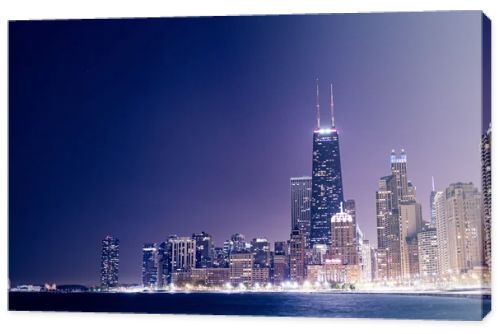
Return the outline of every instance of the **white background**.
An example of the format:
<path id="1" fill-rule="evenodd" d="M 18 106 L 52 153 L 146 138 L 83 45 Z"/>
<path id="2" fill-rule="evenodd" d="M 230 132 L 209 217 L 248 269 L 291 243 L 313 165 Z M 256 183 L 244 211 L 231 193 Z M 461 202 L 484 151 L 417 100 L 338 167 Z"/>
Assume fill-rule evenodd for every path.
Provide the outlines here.
<path id="1" fill-rule="evenodd" d="M 15 1 L 1 0 L 0 5 L 0 73 L 2 78 L 0 82 L 0 252 L 0 332 L 5 333 L 46 333 L 87 333 L 91 332 L 100 333 L 172 333 L 211 332 L 236 334 L 247 333 L 281 333 L 300 332 L 308 334 L 317 333 L 384 333 L 396 331 L 400 333 L 426 333 L 430 332 L 467 333 L 500 331 L 500 312 L 495 310 L 482 322 L 459 322 L 349 319 L 328 319 L 204 316 L 104 314 L 21 312 L 7 312 L 8 191 L 8 58 L 8 20 L 71 18 L 201 16 L 219 15 L 315 13 L 452 10 L 482 10 L 492 19 L 493 53 L 493 109 L 498 92 L 495 83 L 497 68 L 495 63 L 496 47 L 500 38 L 495 28 L 500 16 L 498 0 L 451 1 L 423 0 L 418 1 L 358 0 L 327 0 L 239 1 L 219 0 L 137 1 L 51 0 Z M 493 292 L 496 298 L 499 278 L 498 243 L 500 233 L 494 225 L 493 236 L 494 283 Z M 500 221 L 499 203 L 494 194 L 493 222 Z M 500 155 L 493 154 L 493 166 L 500 165 Z M 497 173 L 495 169 L 492 186 L 497 190 Z M 492 147 L 497 147 L 499 140 L 494 134 Z M 498 123 L 493 115 L 495 134 Z"/>

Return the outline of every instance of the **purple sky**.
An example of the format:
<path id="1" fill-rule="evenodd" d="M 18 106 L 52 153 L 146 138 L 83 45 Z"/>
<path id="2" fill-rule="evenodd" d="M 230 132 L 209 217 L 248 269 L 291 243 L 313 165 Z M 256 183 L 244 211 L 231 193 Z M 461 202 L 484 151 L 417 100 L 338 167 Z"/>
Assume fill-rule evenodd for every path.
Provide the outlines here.
<path id="1" fill-rule="evenodd" d="M 13 22 L 9 26 L 9 183 L 9 276 L 12 283 L 45 282 L 97 284 L 99 277 L 100 240 L 109 233 L 121 239 L 121 282 L 140 282 L 142 242 L 161 241 L 169 234 L 187 235 L 204 230 L 214 236 L 218 245 L 238 231 L 249 239 L 259 236 L 275 241 L 288 239 L 290 231 L 289 177 L 311 174 L 312 132 L 315 123 L 315 78 L 319 76 L 323 125 L 328 123 L 329 82 L 334 83 L 337 126 L 339 130 L 345 199 L 356 199 L 359 223 L 367 238 L 376 246 L 375 193 L 379 177 L 390 174 L 389 155 L 392 148 L 407 150 L 409 179 L 417 186 L 417 199 L 422 203 L 425 219 L 429 219 L 429 195 L 432 175 L 440 191 L 452 182 L 465 181 L 480 186 L 481 12 L 369 14 L 129 20 Z"/>

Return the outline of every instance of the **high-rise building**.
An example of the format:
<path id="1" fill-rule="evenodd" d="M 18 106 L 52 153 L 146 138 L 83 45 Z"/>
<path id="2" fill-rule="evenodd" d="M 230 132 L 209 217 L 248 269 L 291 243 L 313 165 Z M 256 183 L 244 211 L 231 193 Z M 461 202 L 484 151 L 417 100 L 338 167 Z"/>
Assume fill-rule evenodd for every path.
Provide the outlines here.
<path id="1" fill-rule="evenodd" d="M 304 280 L 305 272 L 305 237 L 298 230 L 294 230 L 291 232 L 290 245 L 290 266 L 289 264 L 290 272 L 290 278 L 292 281 L 301 282 Z"/>
<path id="2" fill-rule="evenodd" d="M 429 228 L 418 233 L 418 253 L 419 269 L 420 277 L 425 280 L 431 280 L 435 278 L 438 274 L 438 243 L 437 232 L 435 228 Z"/>
<path id="3" fill-rule="evenodd" d="M 180 271 L 187 271 L 195 267 L 196 259 L 196 241 L 189 237 L 178 237 L 169 239 L 169 243 L 171 248 L 171 272 Z"/>
<path id="4" fill-rule="evenodd" d="M 365 282 L 371 282 L 373 278 L 372 261 L 372 248 L 370 245 L 369 240 L 363 240 L 362 246 L 361 249 L 361 260 L 362 280 Z"/>
<path id="5" fill-rule="evenodd" d="M 197 234 L 193 233 L 192 238 L 196 243 L 196 268 L 205 268 L 212 267 L 212 265 L 214 254 L 214 248 L 212 236 L 205 232 L 202 232 Z"/>
<path id="6" fill-rule="evenodd" d="M 171 258 L 172 259 L 171 245 L 169 242 L 170 238 L 168 238 L 167 241 L 162 242 L 157 245 L 158 267 L 158 288 L 166 287 L 171 282 L 172 264 Z"/>
<path id="7" fill-rule="evenodd" d="M 145 243 L 142 250 L 143 252 L 142 277 L 143 286 L 146 288 L 156 288 L 160 285 L 159 280 L 161 272 L 159 269 L 160 265 L 159 249 L 156 243 Z"/>
<path id="8" fill-rule="evenodd" d="M 455 224 L 449 224 L 446 215 L 446 197 L 444 191 L 437 191 L 434 198 L 434 206 L 436 210 L 436 224 L 438 267 L 438 273 L 441 277 L 451 273 L 451 267 L 456 268 L 457 265 L 456 260 L 456 256 L 452 256 L 450 255 L 456 251 L 456 238 L 450 236 L 455 236 Z"/>
<path id="9" fill-rule="evenodd" d="M 115 287 L 118 285 L 119 269 L 119 239 L 115 238 L 111 236 L 107 236 L 102 240 L 101 261 L 101 288 L 106 289 Z"/>
<path id="10" fill-rule="evenodd" d="M 410 277 L 412 273 L 418 275 L 418 263 L 417 232 L 423 229 L 423 224 L 420 204 L 416 202 L 416 187 L 408 180 L 407 161 L 407 155 L 403 148 L 399 157 L 393 149 L 390 156 L 391 175 L 379 179 L 379 188 L 376 194 L 378 250 L 377 251 L 378 279 L 384 279 L 397 280 Z M 386 265 L 381 261 L 387 261 Z"/>
<path id="11" fill-rule="evenodd" d="M 214 268 L 228 268 L 229 266 L 229 257 L 225 252 L 223 247 L 214 247 L 214 260 L 212 264 Z"/>
<path id="12" fill-rule="evenodd" d="M 288 279 L 289 274 L 289 270 L 288 257 L 283 253 L 278 253 L 274 252 L 272 256 L 271 277 L 272 282 L 277 285 L 283 282 Z"/>
<path id="13" fill-rule="evenodd" d="M 376 195 L 377 233 L 377 280 L 394 280 L 399 278 L 401 274 L 401 258 L 400 229 L 396 181 L 394 175 L 382 177 L 379 181 L 378 188 Z"/>
<path id="14" fill-rule="evenodd" d="M 408 189 L 409 187 L 407 173 L 407 157 L 406 152 L 402 148 L 400 156 L 396 156 L 395 150 L 392 150 L 390 159 L 391 167 L 391 173 L 394 177 L 396 184 L 396 196 L 398 201 L 402 201 L 415 200 L 415 199 L 412 195 L 413 189 Z M 414 187 L 411 184 L 410 188 Z"/>
<path id="15" fill-rule="evenodd" d="M 420 273 L 419 265 L 419 261 L 418 242 L 417 236 L 416 234 L 406 239 L 407 248 L 408 268 L 408 272 L 403 274 L 403 277 L 408 277 L 406 278 L 414 279 L 418 277 Z"/>
<path id="16" fill-rule="evenodd" d="M 454 252 L 452 248 L 450 256 L 453 260 L 449 261 L 452 265 L 451 269 L 457 271 L 462 271 L 471 269 L 475 266 L 481 266 L 483 257 L 482 255 L 483 247 L 482 249 L 481 202 L 481 195 L 472 183 L 453 183 L 446 190 L 446 200 L 445 215 L 448 226 L 454 225 L 454 234 L 448 233 L 448 239 L 453 239 L 456 247 Z M 456 257 L 456 267 L 454 267 L 455 262 L 454 257 Z M 453 230 L 448 231 L 453 233 Z"/>
<path id="17" fill-rule="evenodd" d="M 484 234 L 483 239 L 484 239 L 483 243 L 484 261 L 488 268 L 491 268 L 491 181 L 491 122 L 488 128 L 482 136 L 481 147 L 481 165 L 482 187 L 482 202 L 484 226 L 483 225 Z"/>
<path id="18" fill-rule="evenodd" d="M 291 206 L 291 230 L 298 230 L 305 235 L 307 244 L 310 240 L 311 218 L 311 196 L 312 182 L 311 177 L 304 176 L 302 177 L 292 177 L 290 180 Z"/>
<path id="19" fill-rule="evenodd" d="M 254 238 L 251 243 L 251 250 L 254 255 L 254 268 L 266 268 L 270 267 L 271 263 L 270 242 L 265 238 Z"/>
<path id="20" fill-rule="evenodd" d="M 250 252 L 244 251 L 236 253 L 232 253 L 229 258 L 230 278 L 230 282 L 233 284 L 238 284 L 242 283 L 249 286 L 252 284 L 253 260 L 253 254 Z"/>
<path id="21" fill-rule="evenodd" d="M 358 248 L 357 227 L 353 216 L 343 210 L 343 205 L 341 202 L 340 211 L 331 217 L 331 232 L 332 240 L 330 248 L 331 254 L 336 257 L 340 258 L 343 265 L 353 265 L 358 264 Z M 351 211 L 354 206 L 351 201 Z"/>
<path id="22" fill-rule="evenodd" d="M 430 216 L 431 218 L 429 227 L 434 228 L 436 228 L 436 216 L 435 199 L 436 193 L 437 193 L 435 189 L 434 177 L 432 177 L 432 190 L 430 196 Z"/>
<path id="23" fill-rule="evenodd" d="M 336 213 L 340 211 L 340 204 L 344 201 L 341 168 L 339 137 L 335 124 L 333 110 L 333 90 L 331 85 L 330 89 L 331 125 L 328 127 L 321 127 L 320 120 L 319 87 L 317 82 L 317 127 L 313 133 L 312 181 L 311 214 L 311 222 L 310 245 L 321 244 L 331 245 L 331 217 Z"/>
<path id="24" fill-rule="evenodd" d="M 402 277 L 408 278 L 414 275 L 418 274 L 418 260 L 417 237 L 417 233 L 422 230 L 422 212 L 421 205 L 413 201 L 400 202 L 399 208 L 400 228 L 400 248 Z"/>

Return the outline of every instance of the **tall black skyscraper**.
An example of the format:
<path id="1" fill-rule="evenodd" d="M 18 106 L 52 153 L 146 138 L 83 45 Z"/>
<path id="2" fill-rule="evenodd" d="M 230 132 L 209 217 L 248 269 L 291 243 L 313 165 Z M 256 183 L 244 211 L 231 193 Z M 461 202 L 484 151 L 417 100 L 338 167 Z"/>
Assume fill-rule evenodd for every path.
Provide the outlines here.
<path id="1" fill-rule="evenodd" d="M 102 241 L 101 266 L 101 286 L 103 289 L 107 289 L 111 287 L 116 287 L 118 284 L 119 256 L 119 239 L 110 236 L 106 236 Z"/>
<path id="2" fill-rule="evenodd" d="M 192 233 L 192 239 L 196 241 L 196 268 L 207 268 L 212 266 L 214 249 L 213 241 L 212 236 L 205 232 L 198 233 L 200 234 Z"/>
<path id="3" fill-rule="evenodd" d="M 159 249 L 156 243 L 146 243 L 143 247 L 143 257 L 142 276 L 143 286 L 146 288 L 155 288 L 159 286 Z"/>
<path id="4" fill-rule="evenodd" d="M 306 238 L 306 244 L 310 243 L 311 217 L 311 177 L 305 176 L 303 177 L 292 177 L 290 180 L 291 204 L 291 230 L 299 230 Z"/>
<path id="5" fill-rule="evenodd" d="M 340 157 L 339 136 L 335 124 L 333 110 L 333 88 L 331 84 L 330 89 L 330 97 L 331 127 L 321 127 L 320 120 L 319 86 L 317 81 L 317 127 L 314 131 L 313 136 L 312 183 L 311 216 L 310 246 L 317 244 L 331 245 L 331 218 L 335 213 L 340 212 L 340 204 L 344 201 L 343 192 Z"/>

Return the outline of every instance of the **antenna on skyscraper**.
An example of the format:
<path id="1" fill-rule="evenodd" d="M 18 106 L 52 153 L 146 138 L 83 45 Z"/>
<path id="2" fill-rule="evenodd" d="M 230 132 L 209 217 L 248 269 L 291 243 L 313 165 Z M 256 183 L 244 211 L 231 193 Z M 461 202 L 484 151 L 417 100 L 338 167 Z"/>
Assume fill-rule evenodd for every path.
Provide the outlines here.
<path id="1" fill-rule="evenodd" d="M 332 128 L 335 128 L 334 112 L 334 108 L 333 91 L 333 85 L 331 82 L 330 87 L 330 104 L 331 120 Z"/>
<path id="2" fill-rule="evenodd" d="M 317 116 L 316 114 L 317 120 L 317 127 L 319 130 L 320 126 L 320 111 L 319 94 L 319 78 L 316 78 L 316 107 L 317 111 L 316 109 Z"/>
<path id="3" fill-rule="evenodd" d="M 435 189 L 434 177 L 432 175 L 432 190 L 434 193 Z"/>

